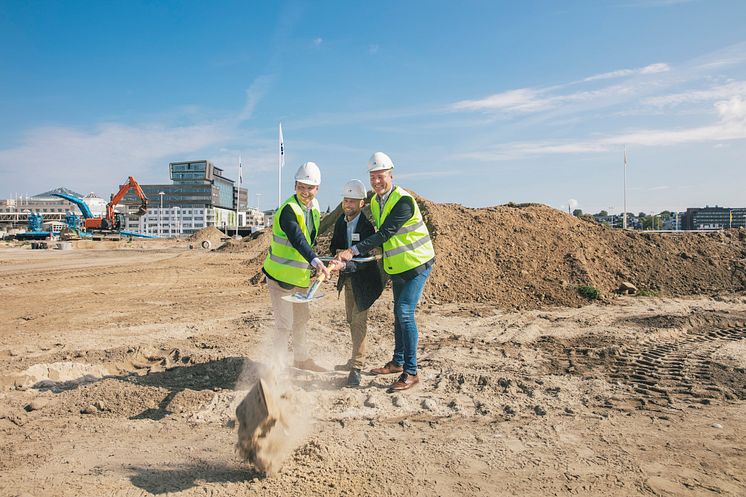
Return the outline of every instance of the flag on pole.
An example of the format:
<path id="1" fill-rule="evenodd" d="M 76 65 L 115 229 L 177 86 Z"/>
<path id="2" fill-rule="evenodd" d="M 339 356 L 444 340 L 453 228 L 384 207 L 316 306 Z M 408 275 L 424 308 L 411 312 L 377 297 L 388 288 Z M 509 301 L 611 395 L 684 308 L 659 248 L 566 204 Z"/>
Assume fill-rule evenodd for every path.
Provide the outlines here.
<path id="1" fill-rule="evenodd" d="M 285 164 L 284 145 L 284 141 L 281 122 L 279 125 L 279 160 L 280 168 L 283 168 Z"/>

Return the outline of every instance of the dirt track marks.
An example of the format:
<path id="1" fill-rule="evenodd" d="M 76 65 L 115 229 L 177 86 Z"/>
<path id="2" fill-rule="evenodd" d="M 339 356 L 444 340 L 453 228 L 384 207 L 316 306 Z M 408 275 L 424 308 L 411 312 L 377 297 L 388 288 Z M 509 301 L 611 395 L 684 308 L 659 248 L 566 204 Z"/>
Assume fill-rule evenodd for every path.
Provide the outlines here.
<path id="1" fill-rule="evenodd" d="M 653 337 L 634 344 L 610 343 L 601 337 L 586 337 L 581 340 L 561 341 L 545 336 L 536 343 L 549 362 L 549 374 L 569 374 L 587 377 L 603 377 L 612 382 L 628 385 L 638 396 L 639 403 L 643 406 L 650 404 L 668 406 L 678 401 L 694 404 L 708 404 L 713 400 L 746 400 L 746 372 L 745 368 L 727 366 L 713 359 L 715 352 L 728 342 L 746 340 L 746 328 L 733 328 L 702 330 L 691 330 L 682 336 L 669 338 Z"/>
<path id="2" fill-rule="evenodd" d="M 746 329 L 729 328 L 699 332 L 691 332 L 683 339 L 679 341 L 643 343 L 639 345 L 621 349 L 616 363 L 612 368 L 610 377 L 631 385 L 637 393 L 654 402 L 660 400 L 670 403 L 675 399 L 698 403 L 708 403 L 710 399 L 741 400 L 746 399 L 746 372 L 737 367 L 727 375 L 721 374 L 727 367 L 712 360 L 713 353 L 726 341 L 734 341 L 746 339 Z"/>
<path id="3" fill-rule="evenodd" d="M 44 269 L 12 272 L 4 275 L 0 284 L 0 290 L 22 286 L 38 284 L 48 284 L 61 281 L 80 281 L 93 278 L 108 278 L 141 273 L 151 270 L 146 266 L 157 266 L 180 256 L 179 253 L 152 261 L 147 265 L 143 265 L 139 258 L 133 256 L 130 260 L 124 259 L 118 264 L 111 264 L 95 266 L 90 266 L 85 268 L 77 267 L 53 269 L 48 270 Z"/>

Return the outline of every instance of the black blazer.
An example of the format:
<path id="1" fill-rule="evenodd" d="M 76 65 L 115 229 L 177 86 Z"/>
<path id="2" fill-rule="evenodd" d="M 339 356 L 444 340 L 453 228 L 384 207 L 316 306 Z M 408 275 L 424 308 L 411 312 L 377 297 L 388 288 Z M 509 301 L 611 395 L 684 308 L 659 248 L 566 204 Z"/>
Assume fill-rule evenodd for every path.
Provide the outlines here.
<path id="1" fill-rule="evenodd" d="M 375 261 L 366 263 L 356 263 L 351 261 L 346 264 L 345 270 L 341 270 L 337 286 L 338 291 L 342 290 L 344 282 L 347 278 L 351 279 L 353 292 L 358 309 L 363 310 L 368 309 L 377 299 L 383 291 L 383 282 L 379 268 L 379 264 Z M 336 221 L 330 245 L 330 254 L 335 255 L 337 250 L 343 250 L 348 248 L 347 241 L 347 228 L 344 213 Z M 362 211 L 354 232 L 360 235 L 359 240 L 363 240 L 375 233 L 374 227 Z M 367 257 L 368 253 L 360 254 L 360 257 Z"/>

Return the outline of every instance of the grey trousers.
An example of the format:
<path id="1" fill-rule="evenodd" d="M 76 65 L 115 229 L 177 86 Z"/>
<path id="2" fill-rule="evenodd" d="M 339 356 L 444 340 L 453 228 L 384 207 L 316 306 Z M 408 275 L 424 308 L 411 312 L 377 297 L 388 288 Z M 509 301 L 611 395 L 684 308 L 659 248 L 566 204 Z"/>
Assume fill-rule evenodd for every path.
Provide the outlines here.
<path id="1" fill-rule="evenodd" d="M 267 284 L 269 291 L 276 330 L 273 342 L 275 351 L 286 352 L 289 337 L 292 332 L 294 361 L 303 361 L 309 358 L 306 336 L 307 325 L 309 318 L 309 303 L 292 303 L 282 299 L 283 296 L 291 295 L 297 292 L 304 292 L 308 289 L 296 287 L 288 290 L 283 288 L 274 280 L 267 278 Z"/>

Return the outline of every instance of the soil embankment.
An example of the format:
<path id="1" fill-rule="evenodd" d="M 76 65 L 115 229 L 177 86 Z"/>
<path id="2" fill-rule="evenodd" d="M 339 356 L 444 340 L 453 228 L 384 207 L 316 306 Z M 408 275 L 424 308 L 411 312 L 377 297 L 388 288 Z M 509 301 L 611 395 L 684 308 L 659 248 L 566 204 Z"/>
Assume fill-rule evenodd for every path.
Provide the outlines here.
<path id="1" fill-rule="evenodd" d="M 424 291 L 424 301 L 433 303 L 456 302 L 486 302 L 505 308 L 538 308 L 547 305 L 578 306 L 589 302 L 577 292 L 578 286 L 593 286 L 606 296 L 617 289 L 626 280 L 651 295 L 678 296 L 738 292 L 746 289 L 746 230 L 734 230 L 706 233 L 662 234 L 616 230 L 566 214 L 542 204 L 505 205 L 486 208 L 469 208 L 456 204 L 438 204 L 418 196 L 418 201 L 433 239 L 437 262 Z M 266 236 L 243 243 L 243 250 L 254 253 L 247 266 L 259 273 L 269 241 Z M 333 222 L 324 222 L 318 245 L 320 253 L 327 253 Z M 329 215 L 335 219 L 339 208 Z"/>

